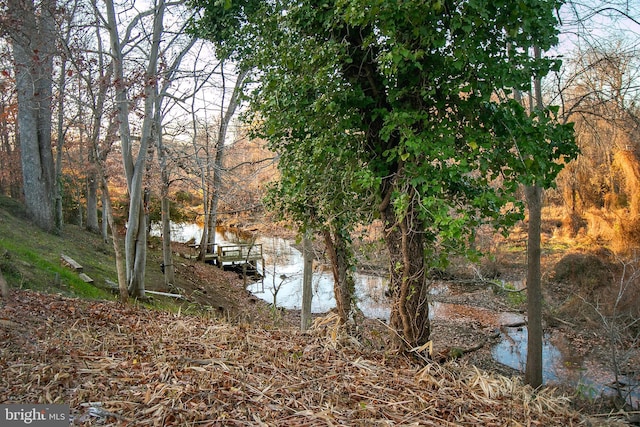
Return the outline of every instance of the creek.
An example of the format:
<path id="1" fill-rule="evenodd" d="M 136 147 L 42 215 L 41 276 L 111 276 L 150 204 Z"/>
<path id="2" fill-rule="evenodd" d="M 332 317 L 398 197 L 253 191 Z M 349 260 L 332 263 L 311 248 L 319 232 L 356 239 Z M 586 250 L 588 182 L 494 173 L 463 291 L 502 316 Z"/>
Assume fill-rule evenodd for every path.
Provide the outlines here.
<path id="1" fill-rule="evenodd" d="M 610 367 L 589 358 L 579 358 L 563 336 L 546 334 L 543 343 L 543 382 L 548 385 L 559 384 L 573 387 L 584 397 L 594 398 L 603 395 L 609 396 L 615 394 L 613 374 Z M 278 307 L 297 310 L 301 308 L 303 258 L 301 252 L 285 239 L 270 237 L 257 237 L 254 242 L 263 245 L 264 267 L 259 262 L 258 271 L 264 271 L 264 281 L 247 284 L 247 289 L 260 298 Z M 507 312 L 499 312 L 467 305 L 431 301 L 430 306 L 430 319 L 455 320 L 466 319 L 500 330 L 500 340 L 490 351 L 497 362 L 524 373 L 526 359 L 527 339 L 527 327 L 503 327 L 507 325 L 525 322 L 522 314 Z M 390 313 L 390 305 L 385 293 L 388 281 L 382 277 L 356 273 L 355 277 L 358 306 L 366 317 L 388 321 Z M 331 271 L 319 265 L 314 268 L 313 283 L 312 313 L 324 313 L 336 306 L 333 291 L 333 278 Z M 195 224 L 173 224 L 172 229 L 172 240 L 183 243 L 194 240 L 198 243 L 202 232 L 201 227 Z M 620 381 L 628 386 L 622 390 L 633 407 L 640 405 L 640 386 L 638 378 L 619 377 Z M 233 228 L 216 231 L 216 244 L 246 243 Z M 430 293 L 435 296 L 452 293 L 446 282 L 438 282 L 431 287 Z M 152 235 L 159 235 L 158 227 L 152 227 Z"/>

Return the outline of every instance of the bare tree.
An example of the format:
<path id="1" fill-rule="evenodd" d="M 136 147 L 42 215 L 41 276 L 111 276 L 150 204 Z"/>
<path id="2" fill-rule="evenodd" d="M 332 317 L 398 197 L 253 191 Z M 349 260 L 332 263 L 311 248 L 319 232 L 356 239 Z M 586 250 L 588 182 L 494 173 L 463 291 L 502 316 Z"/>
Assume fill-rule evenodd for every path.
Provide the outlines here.
<path id="1" fill-rule="evenodd" d="M 16 97 L 15 82 L 9 72 L 5 71 L 0 77 L 0 193 L 17 199 L 21 198 L 22 188 L 22 174 L 20 164 L 20 158 L 19 141 L 16 130 L 16 118 L 17 110 L 16 105 L 17 101 Z M 11 69 L 11 61 L 8 43 L 0 41 L 0 59 L 5 70 Z"/>
<path id="2" fill-rule="evenodd" d="M 114 75 L 122 157 L 129 196 L 129 210 L 125 240 L 126 275 L 129 295 L 140 298 L 145 296 L 145 287 L 144 282 L 146 263 L 147 223 L 146 222 L 146 207 L 144 197 L 144 177 L 147 171 L 146 164 L 149 148 L 153 146 L 154 136 L 159 130 L 154 128 L 158 78 L 158 64 L 161 38 L 164 30 L 164 17 L 166 6 L 165 0 L 159 0 L 149 9 L 136 15 L 129 25 L 121 41 L 119 31 L 119 25 L 113 0 L 106 0 L 106 18 L 102 18 L 109 32 Z M 140 143 L 134 147 L 129 116 L 131 111 L 129 95 L 129 88 L 125 79 L 124 67 L 125 55 L 130 51 L 123 48 L 132 42 L 132 31 L 136 24 L 147 17 L 152 18 L 152 29 L 146 40 L 148 51 L 145 69 L 142 73 L 142 93 L 143 105 Z"/>
<path id="3" fill-rule="evenodd" d="M 213 170 L 213 190 L 211 196 L 211 201 L 209 207 L 209 222 L 205 224 L 209 231 L 207 234 L 209 238 L 206 246 L 212 249 L 215 242 L 215 231 L 218 215 L 218 208 L 222 186 L 222 176 L 224 169 L 224 157 L 228 130 L 231 121 L 239 104 L 239 99 L 242 92 L 247 74 L 247 70 L 241 70 L 235 78 L 235 82 L 231 96 L 225 111 L 225 102 L 224 102 L 226 83 L 223 64 L 221 68 L 223 85 L 222 96 L 222 102 L 220 108 L 220 122 L 217 134 L 215 157 L 215 162 Z"/>
<path id="4" fill-rule="evenodd" d="M 7 13 L 2 22 L 3 30 L 9 35 L 13 49 L 18 105 L 18 127 L 20 140 L 24 195 L 28 214 L 40 228 L 52 232 L 59 232 L 55 208 L 56 189 L 55 178 L 55 165 L 51 146 L 52 116 L 52 94 L 53 58 L 56 53 L 55 44 L 56 37 L 55 22 L 56 0 L 43 0 L 37 7 L 33 0 L 8 0 L 7 5 Z"/>
<path id="5" fill-rule="evenodd" d="M 175 270 L 173 263 L 173 259 L 171 247 L 170 207 L 169 190 L 171 182 L 169 170 L 167 164 L 167 152 L 164 148 L 163 137 L 163 103 L 169 96 L 168 90 L 173 82 L 180 65 L 185 56 L 196 43 L 196 38 L 191 38 L 185 46 L 181 49 L 168 68 L 163 74 L 163 82 L 158 93 L 156 95 L 156 102 L 154 122 L 155 122 L 157 145 L 161 179 L 161 208 L 163 263 L 164 278 L 167 285 L 173 283 Z"/>

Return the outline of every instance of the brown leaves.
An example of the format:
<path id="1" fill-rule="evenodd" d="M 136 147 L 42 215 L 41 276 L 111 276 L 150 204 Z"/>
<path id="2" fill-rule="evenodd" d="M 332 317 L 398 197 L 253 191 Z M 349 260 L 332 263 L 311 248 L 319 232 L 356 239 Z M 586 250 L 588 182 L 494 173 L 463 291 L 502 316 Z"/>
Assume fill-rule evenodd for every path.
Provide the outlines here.
<path id="1" fill-rule="evenodd" d="M 566 409 L 566 401 L 549 393 L 534 393 L 514 380 L 492 376 L 471 368 L 454 364 L 417 366 L 407 359 L 365 349 L 352 340 L 340 336 L 339 330 L 329 327 L 330 319 L 317 321 L 318 329 L 304 335 L 294 330 L 262 330 L 244 325 L 240 327 L 213 320 L 151 311 L 105 302 L 90 302 L 16 290 L 5 308 L 1 310 L 0 381 L 0 402 L 57 402 L 70 404 L 76 425 L 148 426 L 219 425 L 319 426 L 340 425 L 427 425 L 440 426 L 469 424 L 500 425 L 573 425 L 580 418 Z"/>

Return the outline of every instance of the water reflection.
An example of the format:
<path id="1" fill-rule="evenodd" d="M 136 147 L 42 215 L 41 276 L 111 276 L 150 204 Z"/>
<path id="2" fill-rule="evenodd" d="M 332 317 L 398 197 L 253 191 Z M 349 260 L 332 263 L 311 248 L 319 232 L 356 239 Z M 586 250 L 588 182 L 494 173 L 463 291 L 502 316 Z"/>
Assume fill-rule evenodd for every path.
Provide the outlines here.
<path id="1" fill-rule="evenodd" d="M 182 243 L 195 242 L 199 242 L 202 236 L 202 228 L 200 225 L 193 223 L 174 223 L 170 223 L 171 241 Z M 162 235 L 161 223 L 153 223 L 151 226 L 150 236 L 161 237 Z"/>
<path id="2" fill-rule="evenodd" d="M 247 289 L 263 300 L 286 309 L 300 309 L 302 301 L 302 275 L 303 257 L 301 252 L 284 239 L 272 237 L 258 237 L 253 241 L 263 246 L 265 281 L 250 284 Z M 387 286 L 387 281 L 381 277 L 359 274 L 355 274 L 357 304 L 364 315 L 371 318 L 388 319 L 390 314 L 389 302 L 383 293 Z M 319 265 L 313 273 L 312 286 L 313 291 L 312 306 L 312 313 L 325 313 L 336 306 L 333 289 L 333 277 L 331 273 Z M 180 243 L 199 242 L 202 235 L 202 227 L 196 224 L 183 224 L 171 223 L 172 240 Z M 241 238 L 235 230 L 225 229 L 217 229 L 215 238 L 216 244 L 223 245 L 227 243 L 247 243 L 246 239 Z M 150 235 L 161 236 L 161 230 L 158 224 L 154 224 Z M 258 271 L 262 271 L 262 263 L 258 263 Z"/>
<path id="3" fill-rule="evenodd" d="M 543 382 L 548 385 L 558 384 L 574 387 L 585 397 L 594 398 L 602 396 L 613 396 L 617 393 L 611 386 L 615 380 L 612 369 L 595 361 L 578 357 L 575 350 L 564 337 L 545 334 L 543 341 Z M 503 328 L 503 338 L 492 350 L 492 355 L 495 360 L 521 372 L 525 372 L 528 332 L 526 327 L 520 328 Z M 626 384 L 628 388 L 622 389 L 622 395 L 627 397 L 627 402 L 636 408 L 640 403 L 640 385 L 637 379 L 621 376 L 620 381 Z"/>
<path id="4" fill-rule="evenodd" d="M 264 286 L 259 282 L 248 285 L 248 290 L 268 302 L 287 309 L 301 309 L 303 255 L 286 240 L 279 238 L 256 238 L 255 242 L 263 245 L 265 274 Z M 584 395 L 595 397 L 604 394 L 613 395 L 613 390 L 605 385 L 613 383 L 614 379 L 609 368 L 578 357 L 566 340 L 545 334 L 543 345 L 543 379 L 546 384 L 561 383 L 579 388 Z M 484 326 L 498 327 L 524 321 L 523 316 L 517 313 L 497 312 L 477 307 L 437 302 L 430 302 L 430 319 L 454 319 L 465 322 L 479 322 Z M 357 305 L 366 317 L 388 320 L 390 315 L 390 304 L 385 294 L 388 284 L 386 279 L 375 276 L 355 274 Z M 520 371 L 524 371 L 526 361 L 527 329 L 523 328 L 503 328 L 502 339 L 491 351 L 496 361 Z M 333 278 L 330 272 L 318 267 L 313 275 L 312 313 L 324 313 L 336 306 L 333 291 Z M 183 243 L 201 240 L 202 228 L 196 224 L 172 224 L 172 240 Z M 247 242 L 232 230 L 216 232 L 216 244 Z M 640 401 L 640 391 L 637 379 L 621 378 L 625 382 L 636 385 L 630 401 L 636 407 Z M 443 295 L 451 292 L 446 283 L 440 282 L 430 288 L 431 295 Z M 159 226 L 153 225 L 152 235 L 160 236 Z M 258 265 L 260 272 L 263 265 Z"/>
<path id="5" fill-rule="evenodd" d="M 527 344 L 527 330 L 525 326 L 520 328 L 503 328 L 503 338 L 492 350 L 492 354 L 495 360 L 514 369 L 524 372 L 526 362 Z M 558 366 L 562 364 L 562 357 L 560 352 L 550 341 L 550 337 L 545 335 L 543 341 L 543 381 L 547 383 L 552 380 L 558 380 L 557 372 Z"/>

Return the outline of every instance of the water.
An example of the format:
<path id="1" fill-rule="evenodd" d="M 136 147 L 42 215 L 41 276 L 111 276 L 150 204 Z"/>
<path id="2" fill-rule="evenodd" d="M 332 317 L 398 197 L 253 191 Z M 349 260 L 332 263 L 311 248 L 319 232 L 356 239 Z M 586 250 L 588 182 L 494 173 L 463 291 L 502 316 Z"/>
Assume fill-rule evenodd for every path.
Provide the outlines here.
<path id="1" fill-rule="evenodd" d="M 302 302 L 302 293 L 303 257 L 302 253 L 285 240 L 278 238 L 258 238 L 255 242 L 263 245 L 263 253 L 265 258 L 264 267 L 265 274 L 264 283 L 256 283 L 249 285 L 248 289 L 259 297 L 271 303 L 275 302 L 277 306 L 289 309 L 300 309 Z M 388 319 L 390 310 L 384 292 L 386 281 L 380 277 L 358 274 L 354 275 L 358 308 L 362 310 L 364 315 L 371 318 Z M 332 273 L 322 266 L 315 266 L 312 278 L 312 313 L 325 313 L 336 306 L 333 288 L 334 281 Z"/>
<path id="2" fill-rule="evenodd" d="M 303 256 L 289 241 L 279 238 L 266 238 L 258 237 L 255 242 L 263 245 L 265 281 L 250 284 L 247 289 L 263 300 L 286 309 L 300 309 L 302 298 L 302 276 Z M 575 352 L 563 338 L 545 335 L 543 343 L 543 380 L 545 384 L 563 384 L 572 386 L 588 397 L 613 394 L 614 390 L 608 387 L 614 380 L 611 369 L 593 361 L 576 358 Z M 454 319 L 478 321 L 485 326 L 498 327 L 525 321 L 524 317 L 518 313 L 501 312 L 465 305 L 436 302 L 430 302 L 430 319 Z M 388 320 L 390 315 L 390 305 L 385 293 L 388 283 L 385 278 L 361 274 L 355 274 L 357 305 L 366 317 Z M 524 373 L 526 359 L 527 337 L 527 327 L 516 328 L 502 328 L 502 340 L 492 348 L 492 356 L 496 361 Z M 324 313 L 335 307 L 332 273 L 321 266 L 317 266 L 314 271 L 312 285 L 313 292 L 312 313 Z M 203 230 L 196 224 L 172 224 L 172 240 L 184 243 L 193 240 L 199 242 Z M 216 244 L 241 243 L 237 233 L 229 231 L 216 233 Z M 628 401 L 634 406 L 638 406 L 640 399 L 640 390 L 637 379 L 621 378 L 621 380 L 636 387 Z M 429 290 L 432 295 L 446 294 L 451 291 L 445 283 L 439 283 Z M 160 235 L 159 227 L 153 226 L 152 235 Z M 263 267 L 260 262 L 257 269 L 261 272 Z"/>
<path id="3" fill-rule="evenodd" d="M 526 363 L 527 343 L 527 330 L 525 326 L 518 328 L 503 328 L 502 336 L 503 338 L 498 344 L 493 347 L 492 352 L 493 358 L 499 362 L 514 369 L 524 372 Z M 545 335 L 543 339 L 543 348 L 542 352 L 543 362 L 543 382 L 547 383 L 558 380 L 558 371 L 563 365 L 563 360 L 560 351 L 551 343 L 549 335 Z"/>
<path id="4" fill-rule="evenodd" d="M 264 281 L 249 284 L 247 289 L 263 300 L 286 309 L 300 309 L 302 302 L 302 275 L 303 257 L 301 252 L 291 245 L 290 241 L 280 238 L 271 238 L 259 237 L 254 242 L 263 245 L 264 263 Z M 381 277 L 359 274 L 354 276 L 358 306 L 362 310 L 364 315 L 370 318 L 388 319 L 390 314 L 388 301 L 384 294 L 388 282 Z M 321 266 L 317 266 L 314 270 L 312 282 L 313 296 L 311 309 L 313 313 L 324 313 L 335 307 L 332 273 Z M 196 224 L 171 224 L 172 241 L 184 243 L 194 241 L 199 242 L 202 235 L 202 227 Z M 220 245 L 238 243 L 242 241 L 233 230 L 218 230 L 216 234 L 216 243 Z M 151 236 L 161 236 L 161 231 L 159 225 L 153 224 L 151 230 Z M 262 271 L 263 267 L 262 263 L 258 263 L 258 271 Z"/>
<path id="5" fill-rule="evenodd" d="M 602 396 L 616 396 L 616 391 L 612 386 L 616 381 L 611 368 L 593 360 L 577 356 L 575 350 L 567 340 L 562 337 L 545 334 L 543 338 L 542 360 L 543 372 L 543 383 L 547 385 L 565 385 L 575 388 L 583 397 L 594 398 Z M 497 361 L 521 372 L 525 371 L 528 333 L 526 326 L 519 328 L 503 328 L 502 339 L 492 350 L 492 356 Z M 622 388 L 622 395 L 626 397 L 626 401 L 634 408 L 638 408 L 640 404 L 640 382 L 636 379 L 624 376 L 620 376 L 618 380 L 628 386 Z"/>

